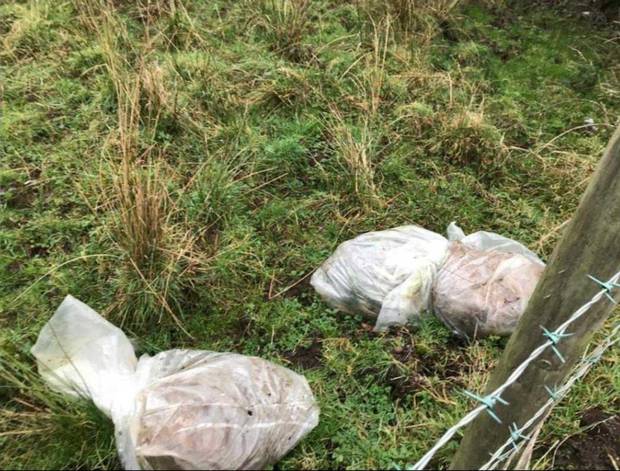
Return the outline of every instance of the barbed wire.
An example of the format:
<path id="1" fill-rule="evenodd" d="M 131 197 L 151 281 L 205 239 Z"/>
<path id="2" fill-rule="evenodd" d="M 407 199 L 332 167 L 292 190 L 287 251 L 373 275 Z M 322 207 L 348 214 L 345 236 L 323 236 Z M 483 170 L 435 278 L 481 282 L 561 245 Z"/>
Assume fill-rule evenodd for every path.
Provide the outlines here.
<path id="1" fill-rule="evenodd" d="M 524 443 L 532 438 L 523 434 L 554 406 L 558 402 L 563 399 L 572 386 L 582 377 L 587 374 L 592 367 L 600 360 L 605 352 L 620 340 L 620 323 L 613 328 L 611 332 L 594 350 L 591 354 L 584 354 L 578 365 L 574 368 L 573 373 L 565 383 L 559 388 L 555 390 L 548 390 L 551 396 L 543 405 L 522 427 L 511 429 L 511 437 L 496 451 L 486 463 L 481 466 L 481 470 L 493 469 L 500 463 L 504 462 L 519 451 Z M 520 437 L 522 440 L 517 442 Z"/>
<path id="2" fill-rule="evenodd" d="M 517 381 L 530 364 L 542 355 L 549 347 L 563 363 L 564 359 L 557 348 L 562 339 L 573 334 L 565 332 L 567 328 L 574 322 L 581 317 L 604 296 L 614 302 L 611 292 L 614 287 L 619 287 L 618 283 L 620 272 L 616 272 L 606 283 L 590 275 L 587 276 L 602 287 L 592 298 L 578 309 L 563 323 L 553 331 L 548 330 L 542 325 L 543 336 L 548 340 L 535 349 L 531 353 L 510 375 L 505 382 L 484 398 L 471 393 L 469 395 L 479 401 L 481 405 L 471 411 L 448 430 L 444 434 L 428 452 L 416 463 L 407 469 L 418 470 L 423 469 L 439 450 L 449 442 L 457 431 L 465 427 L 484 411 L 488 413 L 497 421 L 502 423 L 493 410 L 495 403 L 504 401 L 499 396 L 509 387 Z M 558 391 L 552 391 L 551 400 Z M 516 430 L 515 433 L 521 433 L 522 428 Z M 514 441 L 511 435 L 510 443 Z"/>

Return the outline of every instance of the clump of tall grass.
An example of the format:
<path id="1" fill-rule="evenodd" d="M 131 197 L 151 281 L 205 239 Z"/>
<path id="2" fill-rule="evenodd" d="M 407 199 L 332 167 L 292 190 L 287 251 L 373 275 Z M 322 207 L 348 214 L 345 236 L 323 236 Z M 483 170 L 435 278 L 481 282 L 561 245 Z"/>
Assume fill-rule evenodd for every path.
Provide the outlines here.
<path id="1" fill-rule="evenodd" d="M 134 86 L 129 96 L 124 97 L 125 103 L 119 102 L 118 127 L 115 144 L 105 157 L 108 163 L 106 174 L 101 176 L 101 184 L 111 192 L 104 205 L 113 215 L 111 237 L 124 255 L 126 266 L 119 283 L 119 299 L 123 320 L 131 319 L 130 323 L 144 324 L 156 313 L 167 313 L 181 326 L 180 320 L 175 313 L 180 303 L 171 303 L 178 297 L 183 285 L 183 277 L 195 264 L 193 253 L 194 237 L 182 228 L 183 220 L 176 213 L 176 203 L 170 196 L 168 189 L 175 182 L 175 174 L 165 161 L 164 150 L 143 134 L 157 127 L 159 109 L 156 104 L 162 97 L 154 98 L 148 89 L 149 83 L 144 81 L 145 74 L 138 72 L 133 78 Z"/>
<path id="2" fill-rule="evenodd" d="M 370 120 L 362 117 L 357 125 L 346 122 L 342 114 L 336 107 L 331 107 L 331 117 L 327 125 L 327 129 L 333 149 L 337 157 L 351 174 L 353 178 L 353 184 L 355 193 L 363 204 L 367 207 L 375 206 L 380 200 L 375 178 L 375 172 L 372 159 L 377 143 L 372 131 Z"/>
<path id="3" fill-rule="evenodd" d="M 75 467 L 102 468 L 115 468 L 119 466 L 115 447 L 113 426 L 110 420 L 90 402 L 83 400 L 72 400 L 52 390 L 43 381 L 34 368 L 23 349 L 17 341 L 0 340 L 0 435 L 0 468 L 13 470 L 18 462 L 25 469 L 63 469 Z"/>
<path id="4" fill-rule="evenodd" d="M 94 206 L 99 216 L 104 216 L 106 231 L 122 263 L 115 265 L 117 290 L 114 304 L 110 308 L 120 319 L 120 323 L 141 329 L 148 323 L 171 319 L 184 330 L 180 316 L 182 292 L 201 260 L 194 250 L 196 237 L 187 227 L 175 199 L 171 197 L 170 189 L 179 187 L 177 174 L 166 160 L 166 144 L 158 141 L 157 135 L 162 118 L 176 119 L 176 103 L 173 92 L 166 88 L 163 71 L 157 63 L 149 60 L 147 51 L 136 51 L 134 64 L 119 53 L 119 45 L 125 43 L 124 30 L 115 30 L 116 19 L 114 10 L 108 10 L 102 23 L 91 23 L 106 58 L 106 70 L 115 92 L 117 127 L 111 130 L 105 142 L 98 186 L 99 202 Z"/>
<path id="5" fill-rule="evenodd" d="M 287 58 L 295 61 L 299 61 L 305 58 L 305 51 L 303 47 L 303 37 L 311 28 L 310 11 L 312 4 L 311 0 L 261 0 L 258 13 L 252 21 L 254 25 L 265 31 L 275 44 L 278 52 Z"/>
<path id="6" fill-rule="evenodd" d="M 431 151 L 443 155 L 448 162 L 455 164 L 488 167 L 497 164 L 505 154 L 506 148 L 503 143 L 503 136 L 498 129 L 487 121 L 481 111 L 474 111 L 464 110 L 451 116 L 443 116 L 436 129 L 438 135 L 431 147 Z"/>
<path id="7" fill-rule="evenodd" d="M 112 187 L 116 200 L 113 204 L 118 210 L 118 226 L 114 232 L 119 245 L 126 253 L 132 263 L 140 269 L 145 269 L 149 275 L 157 264 L 157 259 L 160 255 L 159 250 L 165 238 L 166 219 L 169 212 L 169 197 L 159 164 L 149 164 L 142 168 L 133 166 L 124 160 L 119 166 L 115 167 L 119 173 L 113 176 Z"/>
<path id="8" fill-rule="evenodd" d="M 334 103 L 329 105 L 330 114 L 327 125 L 327 131 L 332 148 L 338 158 L 353 177 L 354 192 L 367 210 L 381 204 L 380 192 L 375 177 L 375 157 L 381 135 L 382 109 L 385 82 L 387 77 L 386 64 L 391 32 L 391 21 L 389 16 L 378 23 L 374 23 L 368 51 L 362 53 L 355 63 L 357 71 L 348 70 L 341 78 L 352 82 L 357 89 L 359 99 L 355 101 L 355 118 L 346 119 L 341 109 Z"/>
<path id="9" fill-rule="evenodd" d="M 452 16 L 457 6 L 463 2 L 459 0 L 388 0 L 384 1 L 370 0 L 362 0 L 357 4 L 362 18 L 369 18 L 373 21 L 389 16 L 393 18 L 398 31 L 410 35 L 414 35 L 423 43 L 430 41 L 440 29 L 442 23 Z"/>

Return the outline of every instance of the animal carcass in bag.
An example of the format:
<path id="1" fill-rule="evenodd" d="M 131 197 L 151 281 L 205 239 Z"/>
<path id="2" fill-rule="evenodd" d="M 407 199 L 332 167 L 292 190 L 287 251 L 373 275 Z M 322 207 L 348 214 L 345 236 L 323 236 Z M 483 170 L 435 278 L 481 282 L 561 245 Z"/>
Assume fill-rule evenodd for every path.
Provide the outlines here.
<path id="1" fill-rule="evenodd" d="M 361 313 L 376 321 L 376 329 L 380 330 L 392 325 L 398 325 L 417 320 L 429 307 L 432 283 L 436 271 L 442 262 L 447 252 L 448 240 L 441 235 L 414 225 L 410 225 L 387 230 L 366 233 L 341 244 L 323 265 L 314 272 L 310 283 L 328 304 L 342 311 L 352 313 Z"/>
<path id="2" fill-rule="evenodd" d="M 169 350 L 153 356 L 143 355 L 138 361 L 131 344 L 123 332 L 80 301 L 68 296 L 42 330 L 32 352 L 37 360 L 40 374 L 54 389 L 73 396 L 89 398 L 114 421 L 118 452 L 125 469 L 260 469 L 275 463 L 297 444 L 318 422 L 319 409 L 305 378 L 288 369 L 259 358 L 230 353 L 219 353 L 195 350 Z"/>
<path id="3" fill-rule="evenodd" d="M 349 313 L 361 313 L 376 321 L 374 330 L 381 331 L 393 325 L 402 325 L 419 320 L 424 313 L 434 311 L 441 320 L 461 335 L 475 335 L 469 325 L 477 325 L 476 336 L 510 334 L 524 309 L 545 265 L 537 255 L 519 242 L 491 232 L 480 231 L 467 235 L 453 222 L 447 227 L 448 238 L 414 225 L 363 234 L 340 245 L 332 255 L 312 276 L 311 283 L 315 289 L 330 306 Z M 462 290 L 464 284 L 457 281 L 474 274 L 477 283 L 488 287 L 488 293 L 506 292 L 519 301 L 495 301 L 495 307 L 481 302 L 480 289 L 469 292 Z M 448 267 L 444 269 L 450 248 L 470 249 L 478 260 L 470 266 Z M 514 265 L 520 267 L 501 282 L 493 279 L 498 262 L 505 259 L 499 272 Z M 460 299 L 463 295 L 470 298 Z M 454 315 L 449 311 L 455 309 Z"/>
<path id="4" fill-rule="evenodd" d="M 448 256 L 439 270 L 433 285 L 432 303 L 435 315 L 458 334 L 470 338 L 483 337 L 489 335 L 507 335 L 513 332 L 544 270 L 544 265 L 520 253 L 512 253 L 493 250 L 478 250 L 467 246 L 460 242 L 451 242 L 448 251 Z"/>

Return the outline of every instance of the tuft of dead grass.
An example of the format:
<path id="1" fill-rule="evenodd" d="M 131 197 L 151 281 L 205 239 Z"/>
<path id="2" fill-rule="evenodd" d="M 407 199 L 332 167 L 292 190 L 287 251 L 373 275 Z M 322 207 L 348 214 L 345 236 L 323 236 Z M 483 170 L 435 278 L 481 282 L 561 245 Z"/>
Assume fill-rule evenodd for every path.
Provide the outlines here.
<path id="1" fill-rule="evenodd" d="M 483 166 L 487 167 L 497 164 L 506 151 L 501 133 L 492 125 L 487 122 L 482 111 L 473 111 L 465 110 L 452 116 L 448 116 L 441 120 L 439 130 L 444 138 L 437 140 L 436 144 L 431 147 L 431 151 L 441 154 L 449 162 L 455 164 Z"/>
<path id="2" fill-rule="evenodd" d="M 302 43 L 304 35 L 310 30 L 310 12 L 311 0 L 261 0 L 258 15 L 252 21 L 253 24 L 268 32 L 273 38 L 277 48 L 277 52 L 294 61 L 299 61 L 305 58 L 306 55 Z"/>
<path id="3" fill-rule="evenodd" d="M 392 18 L 398 32 L 408 36 L 415 36 L 416 40 L 423 44 L 428 44 L 441 29 L 441 24 L 450 18 L 457 6 L 462 3 L 462 0 L 388 0 L 384 1 L 372 0 L 360 0 L 358 6 L 361 16 L 369 19 L 371 23 L 378 19 Z"/>
<path id="4" fill-rule="evenodd" d="M 327 128 L 335 152 L 353 176 L 354 188 L 356 194 L 366 207 L 372 207 L 381 201 L 375 181 L 375 173 L 372 159 L 376 143 L 372 131 L 369 118 L 362 118 L 355 128 L 346 122 L 342 114 L 336 107 L 331 106 L 331 119 L 328 123 Z"/>
<path id="5" fill-rule="evenodd" d="M 177 312 L 178 300 L 187 282 L 204 261 L 194 248 L 198 237 L 187 228 L 187 222 L 180 213 L 176 201 L 182 194 L 171 197 L 169 188 L 179 177 L 166 161 L 166 144 L 157 141 L 156 136 L 159 125 L 165 115 L 172 120 L 177 118 L 176 97 L 166 86 L 163 68 L 155 61 L 150 60 L 148 51 L 137 51 L 134 65 L 121 55 L 119 48 L 124 42 L 126 30 L 114 28 L 118 21 L 114 9 L 107 8 L 104 21 L 91 23 L 106 60 L 106 71 L 115 91 L 117 126 L 106 136 L 98 185 L 99 203 L 92 205 L 97 214 L 108 218 L 110 222 L 107 226 L 109 235 L 124 262 L 116 270 L 119 277 L 117 301 L 111 309 L 118 312 L 122 324 L 140 328 L 153 320 L 162 321 L 164 314 L 184 330 L 180 316 Z M 85 7 L 85 18 L 93 18 L 93 2 Z"/>
<path id="6" fill-rule="evenodd" d="M 373 22 L 373 31 L 371 44 L 372 48 L 370 52 L 365 56 L 366 67 L 366 71 L 363 75 L 365 84 L 364 90 L 369 103 L 369 112 L 372 117 L 376 118 L 382 98 L 383 89 L 386 78 L 386 59 L 390 42 L 390 36 L 392 21 L 389 16 L 377 24 Z"/>

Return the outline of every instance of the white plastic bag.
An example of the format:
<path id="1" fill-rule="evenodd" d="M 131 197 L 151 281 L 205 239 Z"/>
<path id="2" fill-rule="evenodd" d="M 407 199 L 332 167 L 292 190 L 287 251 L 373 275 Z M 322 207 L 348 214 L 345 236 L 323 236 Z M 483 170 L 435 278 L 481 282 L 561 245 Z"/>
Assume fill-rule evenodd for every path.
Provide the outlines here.
<path id="1" fill-rule="evenodd" d="M 376 329 L 384 329 L 391 325 L 396 325 L 414 321 L 428 308 L 431 291 L 431 284 L 438 266 L 442 263 L 446 254 L 448 242 L 443 236 L 417 226 L 411 225 L 383 231 L 369 232 L 341 244 L 334 253 L 312 276 L 311 284 L 327 303 L 333 307 L 348 313 L 362 313 L 372 319 L 376 319 Z"/>
<path id="2" fill-rule="evenodd" d="M 514 316 L 523 312 L 529 296 L 525 296 L 536 283 L 544 265 L 537 255 L 518 242 L 495 233 L 480 231 L 467 235 L 453 222 L 447 228 L 448 240 L 440 235 L 417 226 L 404 226 L 389 230 L 366 233 L 341 244 L 334 253 L 313 275 L 311 283 L 315 289 L 330 306 L 349 313 L 363 313 L 372 319 L 376 319 L 375 330 L 381 331 L 392 325 L 401 325 L 416 321 L 427 311 L 436 309 L 436 302 L 440 307 L 439 317 L 459 334 L 468 335 L 472 333 L 465 325 L 457 329 L 469 316 L 479 328 L 478 337 L 483 333 L 504 335 L 510 332 L 516 322 Z M 513 310 L 489 308 L 495 301 L 491 300 L 486 309 L 496 321 L 487 323 L 488 331 L 483 328 L 477 311 L 466 311 L 467 300 L 463 299 L 461 304 L 457 303 L 458 296 L 471 296 L 458 280 L 469 275 L 457 272 L 448 277 L 448 268 L 443 270 L 440 288 L 431 299 L 432 292 L 446 260 L 448 251 L 455 244 L 472 252 L 481 264 L 489 263 L 498 255 L 521 261 L 521 268 L 527 268 L 524 277 L 515 276 L 525 283 L 519 305 L 513 305 Z M 513 276 L 506 276 L 507 287 L 502 287 L 502 282 L 495 282 L 493 293 L 513 290 Z M 493 276 L 493 269 L 489 267 L 476 273 L 477 282 L 481 282 L 481 276 Z M 454 315 L 460 319 L 450 323 L 450 306 L 459 306 Z M 503 314 L 509 317 L 503 322 L 499 319 Z M 539 269 L 530 268 L 528 264 L 532 264 Z"/>
<path id="3" fill-rule="evenodd" d="M 67 296 L 50 321 L 44 326 L 32 351 L 37 360 L 40 374 L 54 389 L 73 396 L 90 398 L 114 423 L 119 455 L 126 469 L 259 469 L 275 463 L 299 442 L 318 422 L 319 409 L 305 378 L 285 368 L 259 358 L 234 354 L 192 350 L 170 350 L 151 357 L 144 355 L 137 360 L 132 346 L 124 333 L 75 298 Z"/>

